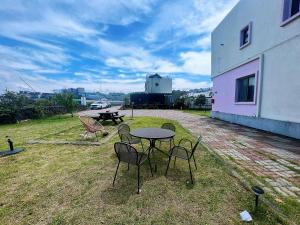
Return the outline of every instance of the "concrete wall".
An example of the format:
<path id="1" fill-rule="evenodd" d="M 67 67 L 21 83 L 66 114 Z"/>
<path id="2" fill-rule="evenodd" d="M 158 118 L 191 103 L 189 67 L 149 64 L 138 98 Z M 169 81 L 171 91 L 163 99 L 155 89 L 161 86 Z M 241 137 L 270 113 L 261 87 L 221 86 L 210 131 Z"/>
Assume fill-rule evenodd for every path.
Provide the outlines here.
<path id="1" fill-rule="evenodd" d="M 219 75 L 239 65 L 243 62 L 249 61 L 250 58 L 255 58 L 267 51 L 268 49 L 273 48 L 283 42 L 289 42 L 290 39 L 300 35 L 300 17 L 288 24 L 282 27 L 282 0 L 241 0 L 218 26 L 212 33 L 212 77 Z M 252 21 L 252 36 L 250 45 L 240 50 L 240 30 Z M 280 60 L 276 60 L 274 63 L 280 62 Z"/>
<path id="2" fill-rule="evenodd" d="M 253 61 L 234 69 L 227 72 L 219 76 L 213 78 L 213 83 L 214 103 L 212 109 L 214 111 L 229 113 L 233 114 L 251 116 L 257 116 L 257 103 L 256 98 L 257 94 L 257 87 L 259 84 L 259 58 Z M 245 103 L 239 103 L 235 101 L 236 92 L 235 88 L 237 79 L 243 77 L 247 76 L 252 74 L 256 74 L 255 77 L 256 81 L 254 101 L 250 103 L 249 102 Z"/>
<path id="3" fill-rule="evenodd" d="M 297 37 L 288 42 L 286 42 L 280 46 L 266 51 L 264 55 L 263 78 L 263 84 L 261 94 L 261 117 L 278 120 L 300 123 L 300 37 Z"/>
<path id="4" fill-rule="evenodd" d="M 259 57 L 264 56 L 260 66 L 260 76 L 261 83 L 256 87 L 262 91 L 257 95 L 257 105 L 258 111 L 256 116 L 266 119 L 270 119 L 275 121 L 298 123 L 300 122 L 300 17 L 282 27 L 282 0 L 241 0 L 238 4 L 212 33 L 212 75 L 214 84 L 223 76 L 234 69 Z M 251 44 L 240 50 L 240 30 L 252 21 L 252 27 Z M 252 116 L 252 107 L 248 112 L 240 113 L 242 109 L 229 110 L 225 107 L 213 107 L 214 110 L 225 113 L 229 113 Z M 231 82 L 229 89 L 236 89 Z M 224 101 L 228 102 L 228 97 Z"/>
<path id="5" fill-rule="evenodd" d="M 161 93 L 168 94 L 172 93 L 172 79 L 167 77 L 158 78 L 154 77 L 155 78 L 148 78 L 146 79 L 145 88 L 145 92 L 148 93 Z M 157 84 L 159 85 L 156 85 Z"/>
<path id="6" fill-rule="evenodd" d="M 288 122 L 276 120 L 262 118 L 245 116 L 233 114 L 229 114 L 220 112 L 212 112 L 212 117 L 227 121 L 233 123 L 244 125 L 250 127 L 267 131 L 299 139 L 300 139 L 300 123 Z"/>

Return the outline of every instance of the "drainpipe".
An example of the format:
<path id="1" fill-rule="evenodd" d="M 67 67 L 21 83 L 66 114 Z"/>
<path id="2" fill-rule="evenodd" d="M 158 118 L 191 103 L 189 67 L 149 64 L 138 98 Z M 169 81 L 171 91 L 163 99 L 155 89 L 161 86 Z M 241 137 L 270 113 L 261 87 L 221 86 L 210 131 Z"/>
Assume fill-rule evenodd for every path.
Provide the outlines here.
<path id="1" fill-rule="evenodd" d="M 261 116 L 261 107 L 263 91 L 262 88 L 263 90 L 263 84 L 264 68 L 264 54 L 261 54 L 259 58 L 259 84 L 257 92 L 258 96 L 257 101 L 257 117 L 260 118 Z"/>

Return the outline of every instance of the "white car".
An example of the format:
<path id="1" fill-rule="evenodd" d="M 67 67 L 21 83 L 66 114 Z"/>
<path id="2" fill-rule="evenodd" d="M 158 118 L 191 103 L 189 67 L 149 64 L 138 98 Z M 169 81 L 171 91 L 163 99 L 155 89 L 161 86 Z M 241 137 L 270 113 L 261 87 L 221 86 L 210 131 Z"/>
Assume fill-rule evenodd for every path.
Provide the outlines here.
<path id="1" fill-rule="evenodd" d="M 97 101 L 93 103 L 92 103 L 90 107 L 90 109 L 101 109 L 110 107 L 110 103 L 109 102 Z"/>

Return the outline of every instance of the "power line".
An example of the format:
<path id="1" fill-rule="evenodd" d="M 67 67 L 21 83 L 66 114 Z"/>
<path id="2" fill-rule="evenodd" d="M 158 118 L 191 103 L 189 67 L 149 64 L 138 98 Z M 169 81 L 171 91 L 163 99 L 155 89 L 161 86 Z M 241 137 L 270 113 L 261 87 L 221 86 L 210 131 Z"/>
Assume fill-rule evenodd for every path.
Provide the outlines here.
<path id="1" fill-rule="evenodd" d="M 33 87 L 20 76 L 18 74 L 18 76 L 20 79 L 21 80 L 30 88 L 35 92 L 37 92 Z"/>

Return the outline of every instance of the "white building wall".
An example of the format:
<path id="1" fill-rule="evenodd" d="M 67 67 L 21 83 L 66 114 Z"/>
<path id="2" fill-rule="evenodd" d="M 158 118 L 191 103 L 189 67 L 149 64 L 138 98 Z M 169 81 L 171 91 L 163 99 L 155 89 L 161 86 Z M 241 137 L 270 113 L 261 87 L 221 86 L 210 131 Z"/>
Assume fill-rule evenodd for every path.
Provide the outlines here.
<path id="1" fill-rule="evenodd" d="M 148 93 L 159 93 L 168 94 L 172 93 L 172 79 L 167 77 L 157 78 L 149 78 L 147 77 L 145 85 L 145 92 Z"/>
<path id="2" fill-rule="evenodd" d="M 260 99 L 260 116 L 264 118 L 285 121 L 296 122 L 300 123 L 300 18 L 298 18 L 288 24 L 281 26 L 282 16 L 282 0 L 241 0 L 236 6 L 212 33 L 212 77 L 215 77 L 257 57 L 263 56 L 263 59 L 260 72 L 262 77 Z M 250 22 L 253 22 L 252 31 L 251 44 L 240 51 L 240 30 Z"/>

